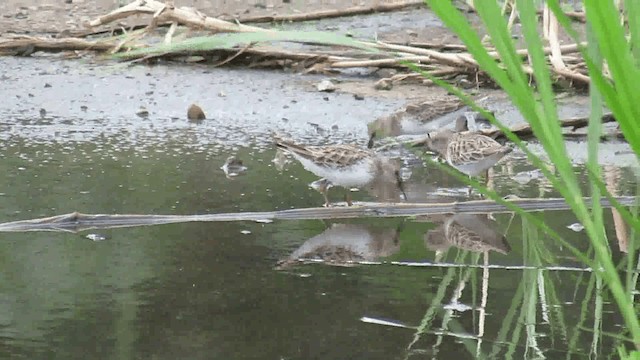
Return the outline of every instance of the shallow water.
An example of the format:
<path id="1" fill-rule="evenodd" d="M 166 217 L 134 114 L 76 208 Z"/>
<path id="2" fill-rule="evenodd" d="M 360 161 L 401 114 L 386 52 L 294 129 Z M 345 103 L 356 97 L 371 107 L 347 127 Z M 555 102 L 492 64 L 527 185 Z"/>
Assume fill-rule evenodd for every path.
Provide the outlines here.
<path id="1" fill-rule="evenodd" d="M 4 354 L 29 358 L 169 358 L 398 358 L 432 356 L 474 357 L 478 341 L 462 337 L 478 333 L 483 322 L 482 353 L 521 358 L 528 348 L 553 357 L 569 350 L 580 357 L 588 352 L 593 334 L 576 328 L 579 320 L 590 327 L 594 314 L 581 310 L 593 276 L 567 251 L 541 234 L 534 239 L 523 235 L 522 221 L 504 213 L 480 229 L 491 239 L 476 250 L 488 250 L 486 261 L 493 267 L 482 269 L 485 254 L 464 250 L 446 242 L 435 223 L 413 219 L 201 223 L 93 231 L 76 234 L 39 233 L 3 234 L 0 292 L 1 306 L 0 337 Z M 151 146 L 144 152 L 102 146 L 98 152 L 94 143 L 79 143 L 69 150 L 53 144 L 27 145 L 18 141 L 7 146 L 0 162 L 3 171 L 1 221 L 47 216 L 76 210 L 89 213 L 147 213 L 184 214 L 264 210 L 316 206 L 322 202 L 321 196 L 305 186 L 315 178 L 294 163 L 281 173 L 270 163 L 275 151 L 237 150 L 249 171 L 231 180 L 219 169 L 227 155 L 193 151 L 161 151 L 166 145 Z M 589 247 L 584 234 L 564 228 L 576 220 L 567 212 L 552 212 L 541 216 L 568 241 L 584 251 Z M 415 170 L 407 184 L 414 197 L 422 187 L 465 189 L 444 181 L 436 168 Z M 504 175 L 511 162 L 497 168 L 496 189 L 535 197 L 536 179 L 524 189 Z M 544 287 L 546 299 L 534 303 L 535 333 L 527 339 L 521 321 L 523 303 L 536 300 L 538 286 Z M 312 262 L 306 265 L 288 257 L 308 240 L 304 255 L 309 260 L 359 261 L 365 264 L 344 267 Z M 605 301 L 603 331 L 619 332 L 621 323 L 613 305 Z M 419 336 L 414 329 L 361 322 L 362 317 L 397 322 L 409 327 L 428 324 Z M 622 170 L 620 184 L 630 192 L 633 177 Z M 84 237 L 91 232 L 107 238 L 94 242 Z M 354 196 L 362 200 L 376 200 L 362 191 Z M 602 348 L 611 341 L 605 338 L 596 353 L 607 354 Z M 578 330 L 581 334 L 573 344 L 570 340 Z M 483 271 L 488 276 L 483 289 Z M 524 332 L 516 337 L 514 327 Z M 341 190 L 332 189 L 339 199 Z"/>
<path id="2" fill-rule="evenodd" d="M 493 222 L 488 216 L 358 220 L 195 223 L 64 233 L 3 233 L 0 245 L 0 353 L 5 357 L 34 359 L 57 358 L 151 359 L 268 358 L 272 359 L 343 358 L 385 359 L 474 357 L 513 358 L 584 358 L 591 353 L 602 359 L 614 354 L 615 342 L 603 332 L 621 333 L 622 321 L 610 299 L 596 296 L 596 278 L 570 252 L 518 217 L 497 213 Z M 72 212 L 119 214 L 195 214 L 269 210 L 320 206 L 323 197 L 306 185 L 317 179 L 293 161 L 278 171 L 269 131 L 285 131 L 302 142 L 366 142 L 366 120 L 391 111 L 399 102 L 374 98 L 358 101 L 348 94 L 319 94 L 305 87 L 312 77 L 299 78 L 277 73 L 217 70 L 203 80 L 201 69 L 131 68 L 132 79 L 117 70 L 96 75 L 93 69 L 66 63 L 77 86 L 66 88 L 67 75 L 58 67 L 36 76 L 44 62 L 19 63 L 5 59 L 7 68 L 30 71 L 20 78 L 12 75 L 0 90 L 7 101 L 0 104 L 0 172 L 0 222 L 42 217 Z M 403 156 L 407 195 L 410 201 L 449 201 L 466 199 L 466 186 L 408 152 L 394 153 Z M 500 194 L 527 197 L 558 197 L 519 153 L 495 167 L 491 183 Z M 585 234 L 566 228 L 577 221 L 569 211 L 536 214 L 571 244 L 587 253 L 590 246 Z M 619 195 L 635 194 L 637 167 L 616 167 L 612 156 L 603 166 Z M 220 168 L 229 154 L 241 158 L 249 171 L 229 180 Z M 212 119 L 192 125 L 182 117 L 191 101 L 200 102 Z M 610 210 L 605 211 L 614 258 L 623 260 Z M 467 228 L 483 235 L 479 241 L 465 242 L 451 235 L 463 233 Z M 356 201 L 376 201 L 375 190 L 353 193 Z M 152 112 L 146 120 L 134 115 L 141 103 Z M 332 200 L 341 202 L 344 190 L 337 187 L 329 192 Z M 163 86 L 163 91 L 143 88 L 136 81 Z M 586 181 L 584 167 L 575 167 Z M 39 116 L 38 108 L 45 107 L 47 114 Z M 217 95 L 223 86 L 226 96 Z"/>

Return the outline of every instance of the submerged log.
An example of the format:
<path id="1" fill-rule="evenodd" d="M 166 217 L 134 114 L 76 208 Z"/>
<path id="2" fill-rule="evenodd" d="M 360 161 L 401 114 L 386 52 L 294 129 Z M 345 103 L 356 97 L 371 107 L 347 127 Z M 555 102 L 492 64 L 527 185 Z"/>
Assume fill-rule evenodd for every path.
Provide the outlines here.
<path id="1" fill-rule="evenodd" d="M 0 224 L 0 232 L 25 232 L 34 231 L 77 232 L 92 229 L 116 228 L 192 222 L 217 222 L 248 221 L 267 222 L 275 220 L 299 220 L 392 217 L 425 216 L 448 214 L 479 214 L 512 212 L 507 207 L 492 200 L 472 200 L 474 201 L 443 203 L 380 203 L 364 202 L 350 207 L 342 206 L 326 208 L 305 208 L 263 212 L 250 212 L 195 215 L 189 215 L 103 214 L 84 214 L 76 212 L 44 218 L 9 222 Z M 547 199 L 511 199 L 506 201 L 527 211 L 540 211 L 569 210 L 569 205 L 561 198 L 551 198 Z M 617 201 L 624 206 L 634 205 L 637 201 L 637 197 L 616 197 Z M 604 197 L 601 201 L 602 207 L 612 207 L 611 203 Z M 585 198 L 586 205 L 591 203 L 590 198 Z"/>

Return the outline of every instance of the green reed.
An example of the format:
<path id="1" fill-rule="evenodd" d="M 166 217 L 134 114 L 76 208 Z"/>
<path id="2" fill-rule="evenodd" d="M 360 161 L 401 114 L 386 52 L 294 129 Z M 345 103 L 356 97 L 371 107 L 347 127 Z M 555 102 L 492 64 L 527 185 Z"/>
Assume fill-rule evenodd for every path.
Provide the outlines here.
<path id="1" fill-rule="evenodd" d="M 625 281 L 617 272 L 605 232 L 603 210 L 597 200 L 600 196 L 612 197 L 604 185 L 597 157 L 602 126 L 600 119 L 602 102 L 613 112 L 622 132 L 636 154 L 640 154 L 640 106 L 640 40 L 640 3 L 626 0 L 624 14 L 628 20 L 628 31 L 621 25 L 619 12 L 613 0 L 585 0 L 584 4 L 587 16 L 588 44 L 581 52 L 587 64 L 591 80 L 590 91 L 592 110 L 588 127 L 588 156 L 587 167 L 591 184 L 591 194 L 596 201 L 591 204 L 585 203 L 579 182 L 567 153 L 559 121 L 549 67 L 537 27 L 538 23 L 535 0 L 516 0 L 516 5 L 531 65 L 535 87 L 531 86 L 530 79 L 522 68 L 523 60 L 516 52 L 516 47 L 497 0 L 475 0 L 475 8 L 486 29 L 492 44 L 499 54 L 500 64 L 491 56 L 465 17 L 449 0 L 424 0 L 446 25 L 458 35 L 484 71 L 504 90 L 529 124 L 556 169 L 552 172 L 540 158 L 531 153 L 519 139 L 493 118 L 494 124 L 506 132 L 507 137 L 518 145 L 527 155 L 530 161 L 541 170 L 556 190 L 560 192 L 584 227 L 593 248 L 595 257 L 592 261 L 584 254 L 577 256 L 582 260 L 601 269 L 598 273 L 617 304 L 636 350 L 640 350 L 640 321 L 634 308 L 631 273 L 627 272 Z M 548 0 L 549 6 L 565 30 L 578 42 L 578 36 L 557 0 Z M 640 228 L 640 221 L 625 208 L 616 203 L 616 208 L 635 234 Z M 629 249 L 627 261 L 634 262 L 636 257 L 635 243 Z M 609 78 L 604 73 L 604 63 L 608 66 Z M 496 201 L 497 194 L 486 194 Z M 471 183 L 475 187 L 481 189 L 478 183 Z M 514 209 L 523 215 L 522 209 Z M 540 222 L 534 222 L 539 226 L 545 226 Z"/>

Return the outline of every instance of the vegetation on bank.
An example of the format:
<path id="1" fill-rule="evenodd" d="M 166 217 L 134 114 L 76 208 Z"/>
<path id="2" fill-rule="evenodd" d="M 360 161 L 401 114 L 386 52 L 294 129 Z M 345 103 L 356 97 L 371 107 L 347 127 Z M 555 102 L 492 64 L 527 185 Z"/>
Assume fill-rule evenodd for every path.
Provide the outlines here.
<path id="1" fill-rule="evenodd" d="M 638 270 L 636 233 L 640 230 L 640 220 L 625 207 L 616 203 L 616 209 L 632 229 L 625 266 L 614 263 L 605 230 L 603 210 L 598 201 L 587 203 L 582 196 L 591 195 L 593 199 L 613 196 L 605 187 L 597 156 L 602 130 L 601 116 L 603 104 L 611 109 L 625 137 L 637 155 L 640 155 L 640 128 L 637 124 L 640 117 L 640 92 L 637 87 L 640 82 L 640 4 L 633 1 L 625 1 L 623 10 L 618 8 L 613 0 L 585 0 L 587 44 L 579 49 L 587 65 L 590 79 L 591 115 L 588 128 L 588 166 L 591 194 L 583 194 L 565 147 L 557 110 L 550 67 L 544 52 L 544 46 L 538 30 L 537 2 L 533 0 L 517 0 L 513 5 L 521 24 L 532 70 L 531 76 L 524 71 L 522 58 L 517 52 L 507 21 L 498 2 L 494 0 L 475 1 L 475 8 L 488 33 L 490 42 L 498 52 L 501 64 L 495 61 L 465 17 L 450 1 L 424 0 L 452 31 L 458 35 L 480 66 L 508 95 L 530 125 L 554 166 L 554 171 L 493 117 L 492 122 L 507 133 L 509 139 L 518 145 L 563 196 L 585 229 L 594 250 L 592 257 L 573 248 L 577 257 L 596 270 L 614 299 L 627 326 L 626 336 L 635 347 L 635 353 L 628 354 L 626 347 L 621 346 L 619 355 L 627 357 L 637 356 L 640 349 L 640 320 L 634 306 L 635 278 Z M 558 0 L 549 0 L 546 4 L 564 30 L 579 44 L 578 33 L 562 10 Z M 518 208 L 512 207 L 523 217 L 531 220 L 547 234 L 562 242 L 562 238 L 538 219 Z M 475 187 L 497 201 L 501 200 L 496 193 L 489 191 L 473 181 Z M 470 102 L 471 100 L 445 83 L 439 82 Z"/>

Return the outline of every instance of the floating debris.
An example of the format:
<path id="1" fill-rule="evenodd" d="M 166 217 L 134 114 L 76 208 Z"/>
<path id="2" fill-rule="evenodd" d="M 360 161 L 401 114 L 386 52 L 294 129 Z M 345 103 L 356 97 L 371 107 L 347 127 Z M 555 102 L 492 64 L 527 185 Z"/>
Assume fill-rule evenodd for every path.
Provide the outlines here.
<path id="1" fill-rule="evenodd" d="M 247 170 L 247 167 L 243 165 L 243 161 L 235 156 L 229 156 L 223 166 L 219 169 L 222 169 L 227 177 L 228 178 L 237 176 L 243 172 Z"/>
<path id="2" fill-rule="evenodd" d="M 269 219 L 258 219 L 254 221 L 257 223 L 261 223 L 266 224 L 273 223 L 273 220 Z"/>
<path id="3" fill-rule="evenodd" d="M 87 235 L 86 234 L 86 238 L 95 242 L 103 241 L 107 239 L 107 237 L 103 235 L 94 233 L 92 233 Z"/>
<path id="4" fill-rule="evenodd" d="M 280 149 L 279 148 L 276 152 L 274 159 L 273 158 L 272 163 L 274 163 L 275 167 L 278 171 L 282 171 L 284 168 L 286 164 L 290 162 L 291 161 L 287 159 L 286 153 Z"/>
<path id="5" fill-rule="evenodd" d="M 40 108 L 39 113 L 40 113 L 40 117 L 42 118 L 46 117 L 47 112 L 46 109 L 42 108 Z"/>
<path id="6" fill-rule="evenodd" d="M 397 321 L 390 320 L 378 319 L 370 317 L 360 317 L 360 321 L 367 323 L 386 326 L 405 328 L 411 329 L 415 329 L 416 328 L 412 326 L 408 326 Z"/>
<path id="7" fill-rule="evenodd" d="M 251 231 L 247 230 L 243 230 L 239 232 L 243 233 L 242 234 L 246 235 L 251 234 Z"/>
<path id="8" fill-rule="evenodd" d="M 468 311 L 474 309 L 471 306 L 457 302 L 452 302 L 452 303 L 444 305 L 442 309 L 449 310 L 453 310 L 459 312 L 463 312 Z"/>
<path id="9" fill-rule="evenodd" d="M 511 178 L 515 181 L 521 185 L 525 185 L 534 180 L 538 179 L 542 176 L 542 172 L 540 170 L 536 169 L 536 170 L 521 172 L 516 174 Z"/>
<path id="10" fill-rule="evenodd" d="M 188 109 L 187 114 L 187 116 L 188 120 L 193 121 L 201 121 L 205 119 L 206 119 L 205 113 L 203 111 L 197 104 L 191 104 Z"/>
<path id="11" fill-rule="evenodd" d="M 579 223 L 575 223 L 568 226 L 566 227 L 569 229 L 575 232 L 579 232 L 583 230 L 584 228 L 585 227 L 581 224 Z"/>

